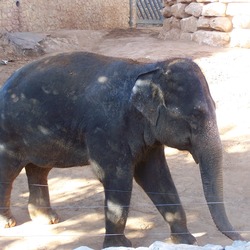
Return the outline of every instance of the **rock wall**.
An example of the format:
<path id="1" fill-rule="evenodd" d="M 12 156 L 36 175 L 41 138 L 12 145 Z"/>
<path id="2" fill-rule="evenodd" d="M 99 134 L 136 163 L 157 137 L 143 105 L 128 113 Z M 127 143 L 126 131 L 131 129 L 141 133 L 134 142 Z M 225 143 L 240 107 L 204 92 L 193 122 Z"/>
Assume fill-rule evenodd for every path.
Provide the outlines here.
<path id="1" fill-rule="evenodd" d="M 214 46 L 225 46 L 250 48 L 250 0 L 164 0 L 165 6 L 163 10 L 164 22 L 160 37 L 164 39 L 180 39 L 198 42 L 200 44 L 206 44 Z"/>
<path id="2" fill-rule="evenodd" d="M 7 31 L 7 32 L 22 31 L 45 31 L 61 29 L 94 29 L 117 28 L 129 28 L 130 0 L 73 0 L 22 0 L 18 1 L 12 0 L 0 0 L 0 32 Z"/>

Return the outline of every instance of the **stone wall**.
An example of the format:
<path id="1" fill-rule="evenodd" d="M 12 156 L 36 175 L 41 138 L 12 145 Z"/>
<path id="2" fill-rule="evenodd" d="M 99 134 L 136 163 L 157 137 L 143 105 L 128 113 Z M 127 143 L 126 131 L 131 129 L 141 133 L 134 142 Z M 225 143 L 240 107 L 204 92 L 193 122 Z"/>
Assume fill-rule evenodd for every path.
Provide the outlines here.
<path id="1" fill-rule="evenodd" d="M 166 39 L 180 39 L 198 42 L 200 44 L 206 44 L 214 46 L 226 46 L 250 48 L 250 0 L 164 0 L 165 6 L 163 13 L 164 17 L 165 17 L 163 26 L 160 37 Z"/>
<path id="2" fill-rule="evenodd" d="M 129 28 L 130 0 L 73 0 L 22 0 L 18 1 L 12 0 L 0 0 L 0 32 L 7 31 L 7 32 L 22 31 L 45 31 L 61 29 L 94 29 L 117 28 Z"/>

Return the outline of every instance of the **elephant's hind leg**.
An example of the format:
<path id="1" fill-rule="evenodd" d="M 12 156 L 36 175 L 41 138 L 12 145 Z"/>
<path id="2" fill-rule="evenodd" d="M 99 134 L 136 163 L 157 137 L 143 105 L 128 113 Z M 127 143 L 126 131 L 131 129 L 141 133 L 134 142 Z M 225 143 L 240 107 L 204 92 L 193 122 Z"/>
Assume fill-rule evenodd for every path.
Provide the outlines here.
<path id="1" fill-rule="evenodd" d="M 48 188 L 47 178 L 51 168 L 42 168 L 37 166 L 33 164 L 29 164 L 25 167 L 28 180 L 30 194 L 28 208 L 30 216 L 32 220 L 46 224 L 54 224 L 59 222 L 59 218 L 57 214 L 52 209 L 50 205 L 49 189 Z"/>
<path id="2" fill-rule="evenodd" d="M 153 202 L 165 220 L 169 223 L 171 231 L 171 238 L 174 243 L 190 244 L 194 244 L 196 240 L 190 233 L 187 228 L 186 217 L 173 181 L 167 165 L 165 160 L 164 151 L 162 147 L 158 147 L 149 152 L 145 160 L 137 166 L 135 170 L 135 179 L 137 182 L 144 190 Z"/>
<path id="3" fill-rule="evenodd" d="M 1 151 L 0 156 L 0 228 L 7 228 L 12 227 L 16 225 L 16 221 L 12 214 L 10 210 L 10 199 L 11 195 L 12 185 L 16 177 L 18 176 L 22 169 L 21 163 L 15 158 L 8 154 Z"/>

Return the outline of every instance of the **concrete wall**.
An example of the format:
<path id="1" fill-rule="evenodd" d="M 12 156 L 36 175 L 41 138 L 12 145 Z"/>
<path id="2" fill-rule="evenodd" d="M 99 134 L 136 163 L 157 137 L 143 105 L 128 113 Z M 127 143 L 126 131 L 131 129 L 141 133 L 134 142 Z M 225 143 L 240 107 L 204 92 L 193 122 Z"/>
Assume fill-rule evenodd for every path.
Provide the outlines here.
<path id="1" fill-rule="evenodd" d="M 250 48 L 250 0 L 165 0 L 165 7 L 163 13 L 165 18 L 163 27 L 160 36 L 165 39 L 173 39 L 191 40 L 202 44 L 206 44 L 214 46 L 225 46 Z"/>
<path id="2" fill-rule="evenodd" d="M 130 6 L 130 0 L 52 0 L 22 0 L 18 1 L 12 0 L 0 0 L 0 31 L 6 31 L 10 32 L 19 31 L 45 31 L 61 29 L 94 29 L 117 28 L 129 28 Z"/>

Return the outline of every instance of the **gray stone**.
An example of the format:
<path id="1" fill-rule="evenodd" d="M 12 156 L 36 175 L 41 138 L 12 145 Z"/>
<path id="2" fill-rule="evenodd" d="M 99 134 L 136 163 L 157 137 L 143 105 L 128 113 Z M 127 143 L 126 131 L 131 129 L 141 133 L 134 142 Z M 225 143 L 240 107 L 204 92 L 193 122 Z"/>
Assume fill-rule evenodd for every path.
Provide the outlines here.
<path id="1" fill-rule="evenodd" d="M 167 35 L 168 40 L 169 39 L 169 35 L 175 33 L 173 32 L 178 33 L 175 31 L 175 29 L 179 30 L 181 29 L 180 19 L 177 18 L 172 16 L 173 17 L 167 18 L 163 21 L 163 26 L 159 35 L 159 38 L 164 39 L 165 39 L 166 33 L 167 33 L 171 30 L 172 30 L 171 32 L 171 33 Z M 175 36 L 176 38 L 176 34 L 174 34 Z M 174 29 L 173 31 L 172 29 Z"/>
<path id="2" fill-rule="evenodd" d="M 189 16 L 186 12 L 185 14 L 185 9 L 187 5 L 187 4 L 178 3 L 173 5 L 172 4 L 171 9 L 172 15 L 176 17 L 177 18 L 184 18 Z"/>
<path id="3" fill-rule="evenodd" d="M 227 5 L 223 3 L 217 2 L 215 3 L 210 3 L 203 6 L 202 15 L 205 16 L 224 16 L 226 15 Z"/>
<path id="4" fill-rule="evenodd" d="M 193 33 L 189 33 L 183 32 L 180 34 L 180 40 L 187 41 L 192 41 Z"/>
<path id="5" fill-rule="evenodd" d="M 22 54 L 31 55 L 40 54 L 44 54 L 44 51 L 40 43 L 46 39 L 48 35 L 44 33 L 21 32 L 15 32 L 13 33 L 8 33 L 7 32 L 6 37 L 11 45 L 16 49 L 16 51 Z"/>
<path id="6" fill-rule="evenodd" d="M 203 7 L 204 4 L 200 3 L 193 2 L 191 3 L 185 8 L 185 12 L 190 15 L 192 15 L 196 17 L 199 17 L 201 15 Z"/>
<path id="7" fill-rule="evenodd" d="M 167 5 L 166 5 L 163 10 L 162 13 L 162 14 L 164 18 L 168 18 L 172 16 L 171 9 L 171 7 Z"/>
<path id="8" fill-rule="evenodd" d="M 169 31 L 174 28 L 175 29 L 180 29 L 181 27 L 180 23 L 180 19 L 178 19 L 172 16 L 173 17 L 167 18 L 163 21 L 163 26 L 159 35 L 160 38 L 164 39 L 165 35 L 165 33 Z"/>
<path id="9" fill-rule="evenodd" d="M 169 31 L 171 29 L 171 25 L 170 18 L 165 18 L 163 22 L 162 32 L 160 33 L 163 33 Z"/>
<path id="10" fill-rule="evenodd" d="M 167 5 L 171 6 L 175 4 L 176 4 L 176 0 L 164 0 L 164 5 L 166 6 Z"/>
<path id="11" fill-rule="evenodd" d="M 174 28 L 164 34 L 164 37 L 162 37 L 163 39 L 178 40 L 180 39 L 181 30 L 179 29 Z"/>
<path id="12" fill-rule="evenodd" d="M 228 17 L 216 17 L 211 19 L 210 20 L 210 27 L 216 30 L 225 32 L 229 32 L 231 31 L 233 26 L 232 23 L 231 19 Z"/>
<path id="13" fill-rule="evenodd" d="M 178 19 L 174 17 L 169 17 L 171 18 L 166 18 L 163 22 L 163 26 L 159 35 L 159 38 L 164 39 L 165 39 L 166 33 L 167 33 L 172 29 L 176 29 L 180 30 L 180 19 Z M 168 36 L 170 35 L 167 35 L 167 38 L 169 38 Z M 172 33 L 174 32 L 172 31 L 171 31 Z"/>
<path id="14" fill-rule="evenodd" d="M 180 19 L 173 17 L 171 19 L 171 28 L 174 28 L 181 29 L 181 23 L 180 25 L 181 20 L 182 19 Z"/>
<path id="15" fill-rule="evenodd" d="M 193 16 L 185 18 L 183 18 L 180 22 L 181 26 L 181 30 L 184 32 L 195 32 L 197 29 L 197 18 L 196 18 Z"/>
<path id="16" fill-rule="evenodd" d="M 213 31 L 207 31 L 199 30 L 193 33 L 193 41 L 197 42 L 200 44 L 206 44 L 212 46 L 223 46 L 228 45 L 230 41 L 230 37 L 229 34 L 223 32 Z"/>
<path id="17" fill-rule="evenodd" d="M 210 18 L 204 17 L 202 16 L 198 18 L 197 24 L 197 28 L 204 28 L 202 29 L 206 28 L 210 28 Z"/>

